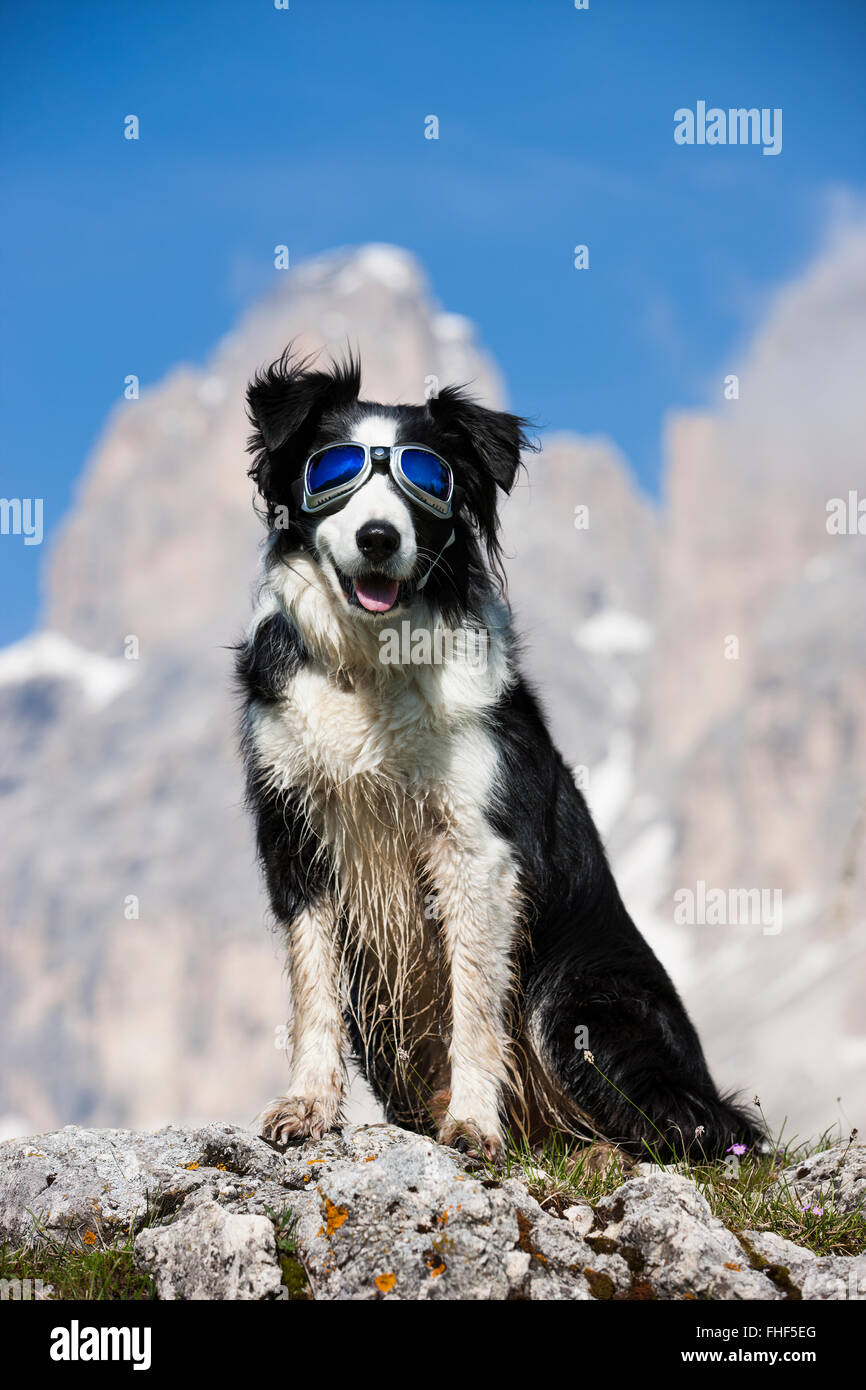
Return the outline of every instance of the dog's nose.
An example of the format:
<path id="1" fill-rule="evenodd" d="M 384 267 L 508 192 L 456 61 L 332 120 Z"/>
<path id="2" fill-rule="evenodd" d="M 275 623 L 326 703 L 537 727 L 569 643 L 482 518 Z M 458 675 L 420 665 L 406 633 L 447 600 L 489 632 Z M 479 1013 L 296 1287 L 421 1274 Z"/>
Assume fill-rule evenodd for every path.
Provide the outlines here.
<path id="1" fill-rule="evenodd" d="M 363 524 L 356 533 L 356 542 L 360 551 L 369 559 L 382 561 L 394 555 L 400 546 L 400 533 L 394 525 L 384 520 L 372 520 Z"/>

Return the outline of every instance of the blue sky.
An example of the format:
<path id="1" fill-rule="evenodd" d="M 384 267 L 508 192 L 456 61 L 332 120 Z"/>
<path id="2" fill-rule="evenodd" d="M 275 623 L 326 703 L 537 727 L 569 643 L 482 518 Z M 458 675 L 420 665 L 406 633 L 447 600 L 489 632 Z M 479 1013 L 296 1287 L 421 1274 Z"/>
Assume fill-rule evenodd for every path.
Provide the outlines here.
<path id="1" fill-rule="evenodd" d="M 20 537 L 0 536 L 1 642 L 26 634 L 38 615 L 40 574 L 52 530 L 61 520 L 89 450 L 131 370 L 147 385 L 180 360 L 200 361 L 273 274 L 273 245 L 286 242 L 295 261 L 337 246 L 373 240 L 404 244 L 423 260 L 442 305 L 472 318 L 506 374 L 513 404 L 547 428 L 606 433 L 621 446 L 648 492 L 659 489 L 660 424 L 667 408 L 706 403 L 775 286 L 798 273 L 821 246 L 832 191 L 866 189 L 865 12 L 846 2 L 731 0 L 726 5 L 591 1 L 587 12 L 564 0 L 294 0 L 277 12 L 271 0 L 203 0 L 2 5 L 5 63 L 0 109 L 0 151 L 7 209 L 0 234 L 3 291 L 0 372 L 2 448 L 1 496 L 44 497 L 46 545 L 25 547 Z M 702 100 L 711 105 L 783 108 L 783 150 L 770 158 L 755 147 L 679 147 L 673 142 L 673 110 Z M 122 139 L 123 118 L 132 111 L 142 120 L 140 142 Z M 590 246 L 590 270 L 573 270 L 572 247 Z M 424 116 L 439 116 L 440 140 L 423 139 Z"/>

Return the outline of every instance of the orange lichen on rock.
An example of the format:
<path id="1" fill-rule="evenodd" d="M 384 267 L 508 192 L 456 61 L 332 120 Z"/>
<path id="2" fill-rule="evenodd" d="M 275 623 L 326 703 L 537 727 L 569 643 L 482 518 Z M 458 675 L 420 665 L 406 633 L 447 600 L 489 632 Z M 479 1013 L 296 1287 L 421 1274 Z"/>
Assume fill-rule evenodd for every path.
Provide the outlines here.
<path id="1" fill-rule="evenodd" d="M 346 1221 L 348 1213 L 346 1209 L 337 1207 L 326 1195 L 325 1200 L 326 1225 L 325 1232 L 326 1236 L 330 1237 Z"/>

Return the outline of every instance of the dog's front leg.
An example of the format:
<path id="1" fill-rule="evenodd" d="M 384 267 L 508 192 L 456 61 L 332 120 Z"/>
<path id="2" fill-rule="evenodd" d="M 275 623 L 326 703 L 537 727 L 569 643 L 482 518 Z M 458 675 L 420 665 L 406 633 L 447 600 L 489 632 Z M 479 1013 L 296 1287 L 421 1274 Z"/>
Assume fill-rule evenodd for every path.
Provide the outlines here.
<path id="1" fill-rule="evenodd" d="M 440 1141 L 451 1145 L 465 1140 L 489 1157 L 497 1157 L 503 1143 L 502 1114 L 503 1091 L 510 1079 L 511 1041 L 508 1030 L 508 1005 L 513 982 L 513 954 L 516 942 L 518 913 L 517 875 L 510 848 L 482 825 L 465 835 L 446 833 L 435 841 L 428 868 L 435 893 L 449 969 L 451 997 L 450 1100 L 440 1131 Z"/>
<path id="2" fill-rule="evenodd" d="M 272 1102 L 262 1117 L 261 1131 L 264 1137 L 279 1143 L 309 1135 L 317 1139 L 336 1125 L 340 1115 L 343 1093 L 343 1024 L 339 1002 L 339 969 L 334 908 L 327 898 L 304 907 L 289 929 L 289 957 L 293 1007 L 290 1081 L 286 1094 Z"/>

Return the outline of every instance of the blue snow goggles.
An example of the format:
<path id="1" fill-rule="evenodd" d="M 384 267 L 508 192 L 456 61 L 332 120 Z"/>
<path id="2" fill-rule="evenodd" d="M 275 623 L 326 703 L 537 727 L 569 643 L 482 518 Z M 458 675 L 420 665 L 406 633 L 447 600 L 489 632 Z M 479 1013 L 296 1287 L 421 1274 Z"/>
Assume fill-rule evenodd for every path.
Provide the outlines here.
<path id="1" fill-rule="evenodd" d="M 398 487 L 413 501 L 440 519 L 451 519 L 454 493 L 454 477 L 449 464 L 429 448 L 420 445 L 372 446 L 349 442 L 326 445 L 309 456 L 304 469 L 302 511 L 316 512 L 348 496 L 366 482 L 376 465 L 387 463 L 391 475 Z"/>

